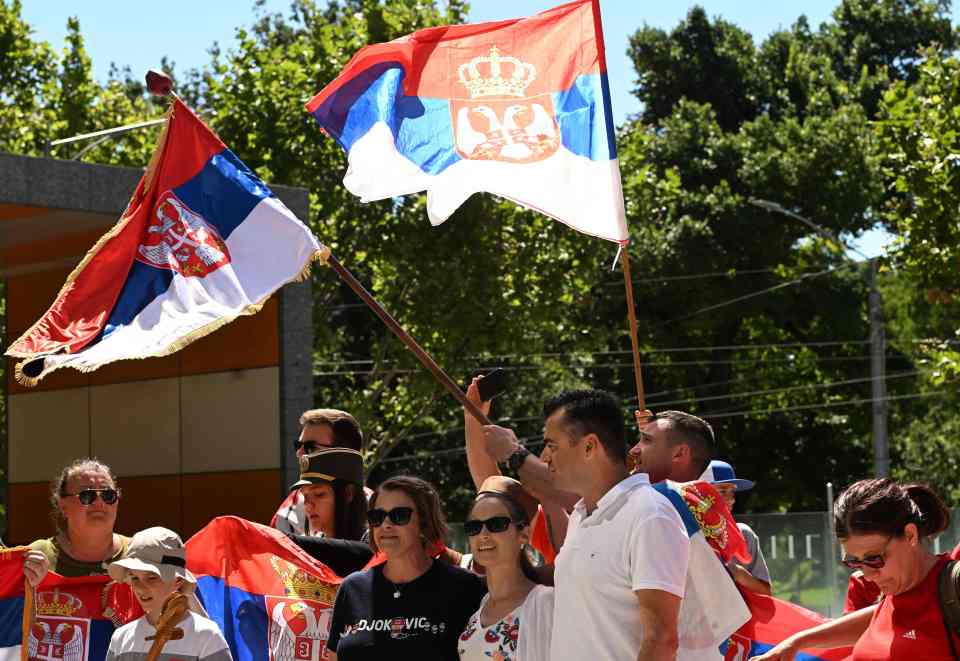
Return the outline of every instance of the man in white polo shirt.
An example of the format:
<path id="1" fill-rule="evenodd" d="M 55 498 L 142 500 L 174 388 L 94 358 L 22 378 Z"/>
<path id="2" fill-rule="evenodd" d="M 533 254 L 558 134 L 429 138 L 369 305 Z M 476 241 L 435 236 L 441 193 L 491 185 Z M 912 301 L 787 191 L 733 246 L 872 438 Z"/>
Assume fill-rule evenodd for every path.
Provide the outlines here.
<path id="1" fill-rule="evenodd" d="M 673 504 L 651 487 L 646 474 L 629 475 L 626 463 L 627 451 L 623 413 L 617 399 L 603 391 L 585 390 L 564 392 L 544 405 L 546 460 L 555 486 L 581 496 L 570 517 L 566 539 L 556 561 L 554 623 L 550 658 L 571 659 L 673 661 L 678 653 L 678 615 L 684 591 L 690 545 L 684 525 Z"/>

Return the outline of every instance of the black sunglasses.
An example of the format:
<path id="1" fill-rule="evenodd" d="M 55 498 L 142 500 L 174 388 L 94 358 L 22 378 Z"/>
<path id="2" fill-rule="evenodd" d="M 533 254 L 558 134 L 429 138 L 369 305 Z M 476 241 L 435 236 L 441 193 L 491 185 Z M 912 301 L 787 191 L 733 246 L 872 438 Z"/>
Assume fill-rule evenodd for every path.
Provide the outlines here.
<path id="1" fill-rule="evenodd" d="M 468 520 L 463 524 L 463 528 L 466 535 L 472 537 L 480 534 L 484 526 L 491 533 L 501 533 L 507 530 L 513 521 L 509 516 L 497 516 L 482 520 L 475 519 Z"/>
<path id="2" fill-rule="evenodd" d="M 368 510 L 367 515 L 367 520 L 371 527 L 378 527 L 382 525 L 384 520 L 388 518 L 394 525 L 403 526 L 408 524 L 412 518 L 413 508 L 407 507 L 396 507 L 389 511 L 379 508 Z"/>
<path id="3" fill-rule="evenodd" d="M 80 503 L 85 506 L 93 504 L 99 495 L 101 500 L 107 505 L 111 505 L 117 502 L 119 497 L 119 491 L 113 488 L 106 488 L 104 489 L 84 489 L 75 494 L 62 493 L 63 497 L 77 496 Z"/>
<path id="4" fill-rule="evenodd" d="M 294 441 L 295 452 L 302 449 L 305 453 L 311 453 L 321 447 L 317 442 L 313 441 L 302 441 L 298 439 Z"/>
<path id="5" fill-rule="evenodd" d="M 848 569 L 859 569 L 863 568 L 876 569 L 881 569 L 885 566 L 886 554 L 886 550 L 893 538 L 891 537 L 886 542 L 883 549 L 880 554 L 869 555 L 862 558 L 857 558 L 853 556 L 845 556 L 840 560 Z"/>

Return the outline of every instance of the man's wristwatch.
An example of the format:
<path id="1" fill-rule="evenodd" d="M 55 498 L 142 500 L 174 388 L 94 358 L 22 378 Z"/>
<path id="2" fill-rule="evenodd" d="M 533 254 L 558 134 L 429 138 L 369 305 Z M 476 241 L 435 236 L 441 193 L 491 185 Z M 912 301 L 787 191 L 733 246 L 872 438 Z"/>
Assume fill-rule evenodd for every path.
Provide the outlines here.
<path id="1" fill-rule="evenodd" d="M 531 453 L 522 445 L 518 444 L 517 449 L 508 457 L 507 462 L 508 466 L 512 471 L 517 472 L 523 464 L 526 459 Z"/>

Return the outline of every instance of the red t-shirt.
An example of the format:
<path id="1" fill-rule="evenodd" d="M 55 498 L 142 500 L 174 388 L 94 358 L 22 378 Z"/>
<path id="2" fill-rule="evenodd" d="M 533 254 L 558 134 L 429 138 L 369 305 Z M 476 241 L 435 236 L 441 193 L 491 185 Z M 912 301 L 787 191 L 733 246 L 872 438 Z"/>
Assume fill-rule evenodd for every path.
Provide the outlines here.
<path id="1" fill-rule="evenodd" d="M 538 506 L 538 511 L 531 525 L 531 536 L 530 543 L 543 557 L 546 564 L 554 565 L 557 553 L 553 546 L 550 535 L 545 515 L 542 506 Z"/>
<path id="2" fill-rule="evenodd" d="M 937 584 L 940 571 L 950 559 L 947 555 L 941 555 L 927 576 L 915 587 L 901 594 L 884 596 L 867 629 L 857 642 L 850 657 L 851 661 L 885 661 L 891 659 L 917 661 L 952 661 L 953 659 L 937 591 Z M 960 638 L 954 634 L 955 645 L 960 649 Z"/>
<path id="3" fill-rule="evenodd" d="M 849 578 L 843 613 L 847 614 L 876 604 L 881 596 L 881 592 L 877 584 L 865 578 L 861 571 L 855 571 Z"/>

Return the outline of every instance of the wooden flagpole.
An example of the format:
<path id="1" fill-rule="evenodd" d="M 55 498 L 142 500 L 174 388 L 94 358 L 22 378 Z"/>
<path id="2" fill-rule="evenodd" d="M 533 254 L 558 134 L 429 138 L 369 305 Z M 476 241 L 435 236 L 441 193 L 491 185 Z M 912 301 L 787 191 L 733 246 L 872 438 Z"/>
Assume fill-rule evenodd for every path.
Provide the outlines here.
<path id="1" fill-rule="evenodd" d="M 492 424 L 488 417 L 472 402 L 468 400 L 458 385 L 382 306 L 363 286 L 347 268 L 342 265 L 336 257 L 331 254 L 326 259 L 326 264 L 332 268 L 341 278 L 406 346 L 417 358 L 420 362 L 453 397 L 478 421 L 484 425 Z"/>
<path id="2" fill-rule="evenodd" d="M 639 350 L 637 323 L 629 260 L 629 240 L 620 243 L 621 255 L 621 262 L 625 284 L 636 387 L 638 399 L 638 410 L 636 415 L 638 422 L 650 415 L 646 408 Z M 594 31 L 598 49 L 598 53 L 604 70 L 606 69 L 605 56 L 605 46 L 603 34 L 600 0 L 591 0 L 594 23 Z M 613 136 L 614 128 L 612 113 L 612 104 L 608 84 L 602 84 L 602 93 L 605 111 L 604 118 L 609 132 Z"/>
<path id="3" fill-rule="evenodd" d="M 638 329 L 629 260 L 628 244 L 622 244 L 621 262 L 625 285 L 630 333 L 632 349 L 635 381 L 638 399 L 638 412 L 644 412 L 646 408 L 638 339 Z"/>

